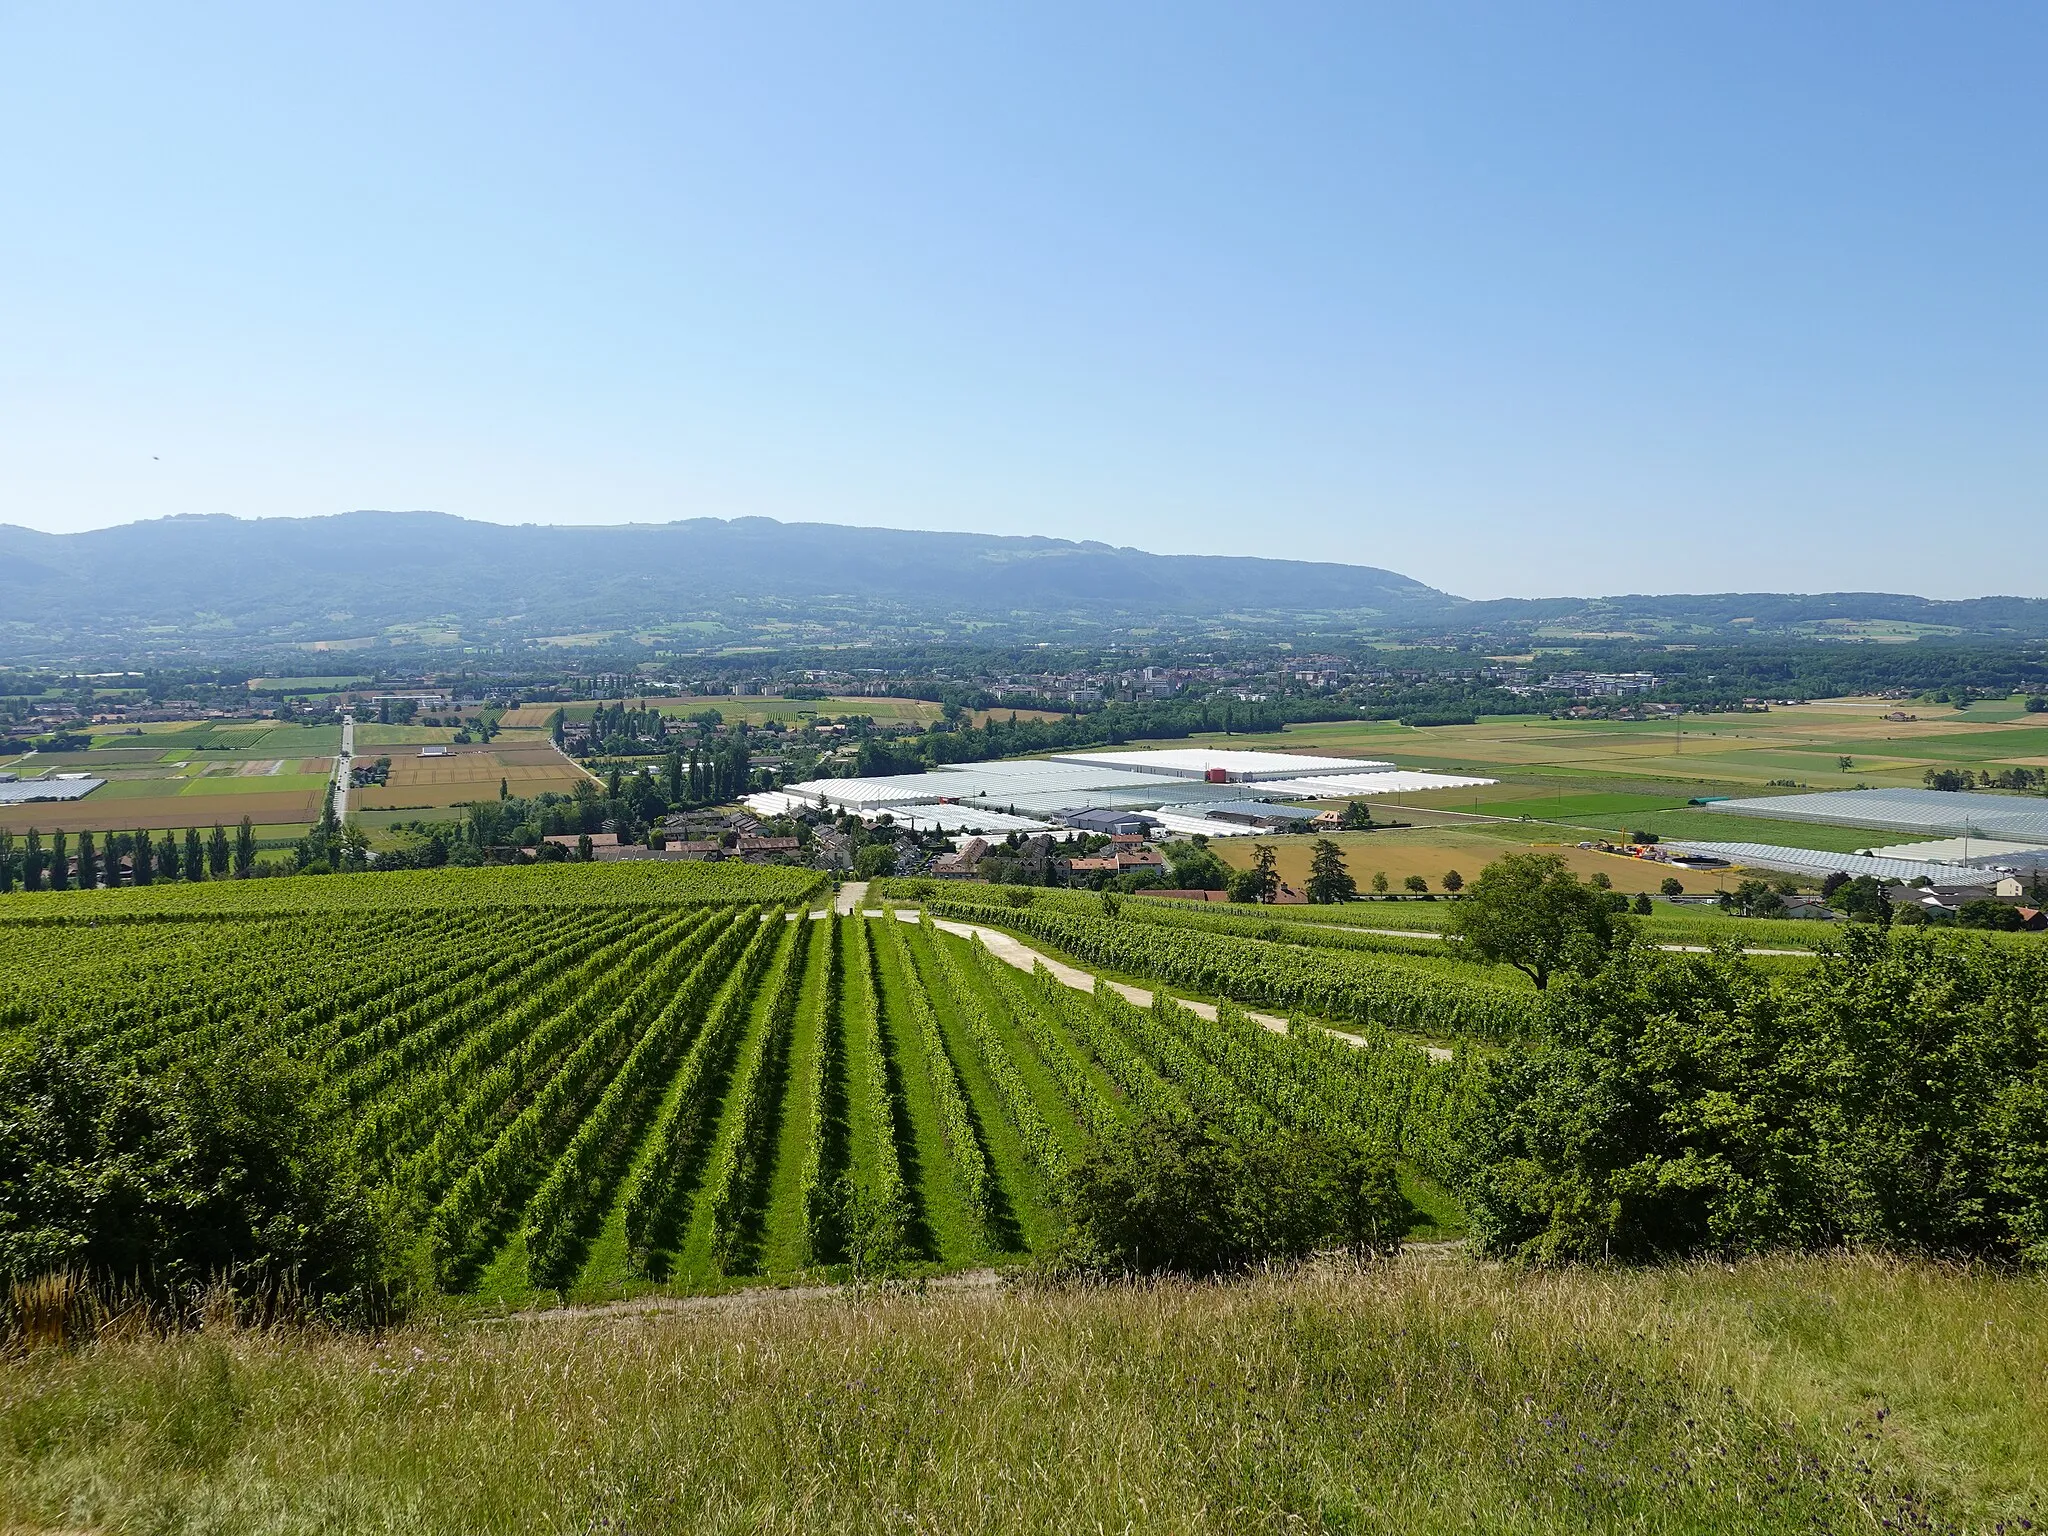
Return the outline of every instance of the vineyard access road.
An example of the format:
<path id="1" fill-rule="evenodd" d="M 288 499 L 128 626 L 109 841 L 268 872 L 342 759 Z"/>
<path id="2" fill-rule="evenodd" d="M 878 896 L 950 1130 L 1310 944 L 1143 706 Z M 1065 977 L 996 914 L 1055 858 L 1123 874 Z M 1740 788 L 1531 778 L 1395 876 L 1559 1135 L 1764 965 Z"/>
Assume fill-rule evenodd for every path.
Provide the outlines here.
<path id="1" fill-rule="evenodd" d="M 960 937 L 979 937 L 992 955 L 1027 973 L 1041 964 L 1062 984 L 1079 991 L 1093 992 L 1097 977 L 1038 952 L 1002 930 L 946 919 L 931 919 L 936 927 Z M 1154 994 L 1140 987 L 1111 980 L 1108 985 L 1136 1007 L 1150 1008 Z M 1284 1017 L 1245 1009 L 1247 1016 L 1273 1033 L 1286 1034 L 1289 1028 Z M 1199 1017 L 1212 1021 L 1218 1017 L 1216 1005 L 1191 999 L 1173 999 Z M 1448 1048 L 1426 1045 L 1421 1048 L 1435 1060 L 1450 1060 L 1453 1054 Z M 916 922 L 919 915 L 915 909 L 898 909 L 894 910 L 899 921 Z M 1361 1037 L 1333 1030 L 1332 1034 L 1358 1048 L 1365 1044 Z"/>

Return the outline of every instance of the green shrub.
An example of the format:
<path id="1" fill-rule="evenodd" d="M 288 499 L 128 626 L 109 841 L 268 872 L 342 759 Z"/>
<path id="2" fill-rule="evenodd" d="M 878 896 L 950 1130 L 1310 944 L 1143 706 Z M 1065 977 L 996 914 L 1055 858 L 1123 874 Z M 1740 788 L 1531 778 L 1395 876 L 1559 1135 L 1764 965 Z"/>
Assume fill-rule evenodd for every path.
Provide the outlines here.
<path id="1" fill-rule="evenodd" d="M 332 1116 L 319 1110 L 308 1071 L 275 1052 L 192 1062 L 156 1077 L 119 1072 L 24 1033 L 0 1045 L 0 1278 L 15 1283 L 66 1270 L 110 1288 L 140 1293 L 173 1311 L 188 1306 L 207 1287 L 224 1282 L 244 1293 L 289 1291 L 322 1312 L 366 1318 L 385 1309 L 390 1270 L 402 1245 L 358 1178 Z"/>
<path id="2" fill-rule="evenodd" d="M 1278 1128 L 1251 1139 L 1212 1126 L 1172 1120 L 1146 1120 L 1125 1134 L 1097 1144 L 1071 1171 L 1062 1198 L 1070 1228 L 1057 1262 L 1094 1271 L 1214 1274 L 1339 1246 L 1361 1255 L 1397 1248 L 1408 1212 L 1390 1161 L 1365 1147 L 1328 1136 Z"/>
<path id="3" fill-rule="evenodd" d="M 1535 1260 L 1660 1257 L 1846 1245 L 2048 1263 L 2048 950 L 1881 932 L 1864 927 L 1807 971 L 1777 978 L 1735 955 L 1677 958 L 1626 950 L 1598 976 L 1569 979 L 1553 993 L 1548 1041 L 1491 1062 L 1474 1128 L 1471 1203 L 1476 1227 L 1491 1250 Z"/>

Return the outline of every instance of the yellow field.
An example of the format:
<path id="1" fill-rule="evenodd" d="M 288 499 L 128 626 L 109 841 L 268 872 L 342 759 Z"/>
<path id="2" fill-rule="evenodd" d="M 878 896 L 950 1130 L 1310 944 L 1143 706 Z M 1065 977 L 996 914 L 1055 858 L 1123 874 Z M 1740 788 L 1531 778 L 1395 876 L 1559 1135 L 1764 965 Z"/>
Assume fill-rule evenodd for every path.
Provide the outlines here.
<path id="1" fill-rule="evenodd" d="M 518 745 L 502 747 L 456 747 L 448 757 L 430 758 L 393 753 L 388 785 L 354 790 L 350 797 L 351 807 L 366 810 L 448 807 L 495 796 L 501 778 L 513 794 L 524 797 L 547 792 L 570 794 L 578 781 L 587 777 L 550 747 Z"/>
<path id="2" fill-rule="evenodd" d="M 546 727 L 556 711 L 563 707 L 556 704 L 537 704 L 524 706 L 502 713 L 498 721 L 500 728 L 516 728 L 533 729 Z"/>
<path id="3" fill-rule="evenodd" d="M 1444 873 L 1455 868 L 1469 883 L 1488 863 L 1506 853 L 1527 851 L 1559 855 L 1579 876 L 1607 873 L 1615 889 L 1629 894 L 1660 891 L 1663 879 L 1677 876 L 1688 894 L 1711 893 L 1723 887 L 1721 876 L 1676 871 L 1656 863 L 1564 845 L 1513 840 L 1484 831 L 1444 827 L 1417 827 L 1379 832 L 1340 832 L 1329 835 L 1345 851 L 1346 865 L 1362 891 L 1368 891 L 1374 872 L 1385 872 L 1396 891 L 1408 875 L 1422 875 L 1439 891 Z M 1269 837 L 1235 837 L 1212 840 L 1210 847 L 1235 869 L 1251 866 L 1257 844 L 1277 849 L 1280 877 L 1298 891 L 1305 887 L 1315 837 L 1286 833 Z"/>

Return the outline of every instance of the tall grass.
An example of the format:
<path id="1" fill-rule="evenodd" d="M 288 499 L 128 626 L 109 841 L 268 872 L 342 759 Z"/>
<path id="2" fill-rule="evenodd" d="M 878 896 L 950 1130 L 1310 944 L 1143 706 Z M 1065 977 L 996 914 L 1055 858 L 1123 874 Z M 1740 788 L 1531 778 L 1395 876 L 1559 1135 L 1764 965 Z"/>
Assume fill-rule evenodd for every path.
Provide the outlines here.
<path id="1" fill-rule="evenodd" d="M 225 1329 L 30 1353 L 0 1368 L 0 1528 L 261 1530 L 845 1532 L 1148 1531 L 1779 1531 L 1982 1528 L 2039 1512 L 2048 1483 L 2048 1283 L 1848 1258 L 1650 1272 L 1526 1274 L 1449 1261 L 1203 1286 L 912 1293 L 698 1303 L 650 1316 L 603 1315 L 404 1331 L 383 1340 Z"/>

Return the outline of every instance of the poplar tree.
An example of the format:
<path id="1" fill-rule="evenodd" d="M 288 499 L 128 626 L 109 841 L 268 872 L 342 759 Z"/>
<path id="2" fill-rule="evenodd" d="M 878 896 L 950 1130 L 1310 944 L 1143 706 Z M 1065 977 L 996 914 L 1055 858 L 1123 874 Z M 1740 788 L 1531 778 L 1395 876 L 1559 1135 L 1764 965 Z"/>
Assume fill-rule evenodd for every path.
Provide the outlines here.
<path id="1" fill-rule="evenodd" d="M 201 838 L 196 828 L 187 828 L 184 840 L 183 863 L 184 878 L 189 882 L 199 882 L 205 878 L 205 855 Z"/>
<path id="2" fill-rule="evenodd" d="M 158 850 L 157 871 L 165 880 L 175 882 L 179 877 L 181 870 L 181 862 L 178 841 L 175 833 L 167 831 L 164 839 Z"/>
<path id="3" fill-rule="evenodd" d="M 40 834 L 36 828 L 28 830 L 23 863 L 23 885 L 25 890 L 34 891 L 41 889 L 44 854 Z"/>
<path id="4" fill-rule="evenodd" d="M 80 833 L 78 859 L 78 885 L 80 889 L 94 889 L 100 884 L 98 855 L 93 836 L 89 831 Z"/>
<path id="5" fill-rule="evenodd" d="M 147 829 L 136 831 L 132 861 L 132 883 L 137 886 L 147 886 L 153 882 L 153 848 L 152 835 Z"/>
<path id="6" fill-rule="evenodd" d="M 11 831 L 0 829 L 0 894 L 11 893 L 15 882 L 14 847 L 14 838 Z"/>
<path id="7" fill-rule="evenodd" d="M 233 856 L 233 871 L 235 878 L 246 879 L 252 875 L 255 863 L 256 847 L 251 818 L 246 814 L 241 820 L 236 834 Z"/>
<path id="8" fill-rule="evenodd" d="M 66 831 L 60 828 L 54 831 L 51 854 L 51 889 L 61 891 L 70 888 L 70 870 Z"/>
<path id="9" fill-rule="evenodd" d="M 684 796 L 684 774 L 682 758 L 678 752 L 672 750 L 668 753 L 666 765 L 666 780 L 667 796 L 671 803 L 681 802 Z"/>
<path id="10" fill-rule="evenodd" d="M 208 872 L 214 879 L 222 878 L 228 873 L 230 860 L 229 842 L 223 826 L 216 822 L 209 839 L 207 856 Z"/>

